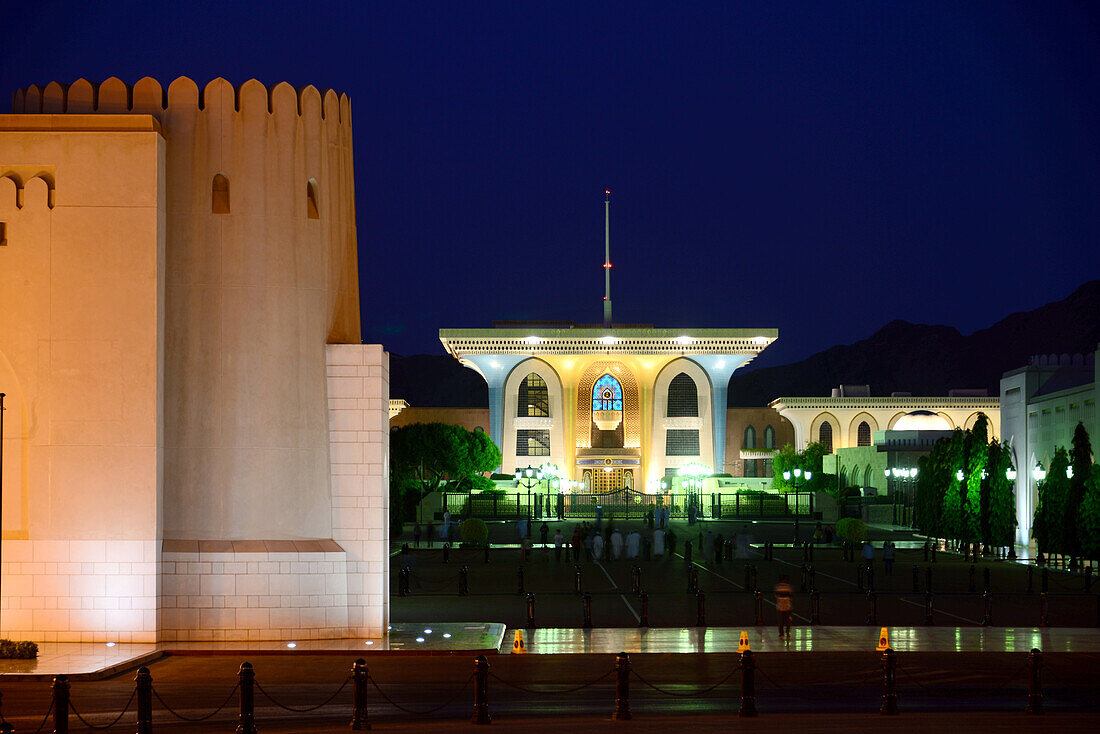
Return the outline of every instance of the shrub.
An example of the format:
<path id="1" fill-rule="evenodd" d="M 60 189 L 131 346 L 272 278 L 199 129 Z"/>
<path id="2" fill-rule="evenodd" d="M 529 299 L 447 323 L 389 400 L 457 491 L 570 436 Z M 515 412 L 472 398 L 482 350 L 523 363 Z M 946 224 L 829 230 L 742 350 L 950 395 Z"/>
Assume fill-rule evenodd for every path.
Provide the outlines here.
<path id="1" fill-rule="evenodd" d="M 838 521 L 836 525 L 836 532 L 838 537 L 851 542 L 859 542 L 867 539 L 867 529 L 866 525 L 861 519 L 855 518 L 845 518 Z"/>
<path id="2" fill-rule="evenodd" d="M 515 479 L 514 475 L 510 474 L 498 473 L 494 473 L 490 475 L 490 480 L 495 481 L 510 481 Z"/>
<path id="3" fill-rule="evenodd" d="M 23 641 L 17 642 L 6 639 L 0 639 L 0 658 L 17 659 L 32 659 L 37 658 L 38 652 L 38 648 L 36 643 L 29 641 Z"/>
<path id="4" fill-rule="evenodd" d="M 488 529 L 486 523 L 482 520 L 478 518 L 469 518 L 462 522 L 460 536 L 463 543 L 475 545 L 482 545 L 488 540 Z"/>

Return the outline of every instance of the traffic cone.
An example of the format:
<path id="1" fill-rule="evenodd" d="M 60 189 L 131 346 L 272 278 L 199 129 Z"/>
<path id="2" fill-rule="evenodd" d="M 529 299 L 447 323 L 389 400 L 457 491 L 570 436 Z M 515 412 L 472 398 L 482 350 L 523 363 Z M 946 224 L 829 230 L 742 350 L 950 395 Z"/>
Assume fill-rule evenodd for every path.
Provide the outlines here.
<path id="1" fill-rule="evenodd" d="M 523 634 L 522 630 L 518 629 L 514 631 L 514 639 L 512 651 L 512 654 L 525 654 L 528 652 L 525 646 Z"/>
<path id="2" fill-rule="evenodd" d="M 750 645 L 748 636 L 746 631 L 742 631 L 740 635 L 739 643 L 737 651 L 738 653 L 742 653 L 750 651 Z"/>
<path id="3" fill-rule="evenodd" d="M 888 638 L 888 627 L 881 627 L 880 634 L 879 643 L 876 649 L 878 651 L 883 651 L 891 649 Z"/>

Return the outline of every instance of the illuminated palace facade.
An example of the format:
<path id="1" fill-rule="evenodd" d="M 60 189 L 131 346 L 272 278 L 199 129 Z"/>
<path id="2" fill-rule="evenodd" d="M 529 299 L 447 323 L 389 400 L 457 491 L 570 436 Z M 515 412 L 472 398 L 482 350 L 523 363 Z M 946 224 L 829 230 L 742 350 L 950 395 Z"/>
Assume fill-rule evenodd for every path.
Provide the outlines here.
<path id="1" fill-rule="evenodd" d="M 442 329 L 439 336 L 446 351 L 485 379 L 488 385 L 490 434 L 502 451 L 504 471 L 547 463 L 558 465 L 561 477 L 581 482 L 591 491 L 654 488 L 663 476 L 675 475 L 680 466 L 702 464 L 719 474 L 726 470 L 727 385 L 734 371 L 747 364 L 779 336 L 776 329 L 658 329 L 647 326 L 575 326 L 568 322 L 505 322 L 493 329 Z"/>

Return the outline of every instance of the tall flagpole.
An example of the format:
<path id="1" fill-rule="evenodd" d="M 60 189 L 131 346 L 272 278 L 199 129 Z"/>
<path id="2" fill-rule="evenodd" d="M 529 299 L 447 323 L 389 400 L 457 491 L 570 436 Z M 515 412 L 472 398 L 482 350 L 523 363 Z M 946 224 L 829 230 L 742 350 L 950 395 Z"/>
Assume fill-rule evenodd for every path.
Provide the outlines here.
<path id="1" fill-rule="evenodd" d="M 605 190 L 605 261 L 603 265 L 605 272 L 604 320 L 604 324 L 605 328 L 611 328 L 612 322 L 612 304 L 610 292 L 610 274 L 611 264 L 609 251 L 610 233 L 609 217 L 610 197 L 611 193 L 610 190 Z"/>

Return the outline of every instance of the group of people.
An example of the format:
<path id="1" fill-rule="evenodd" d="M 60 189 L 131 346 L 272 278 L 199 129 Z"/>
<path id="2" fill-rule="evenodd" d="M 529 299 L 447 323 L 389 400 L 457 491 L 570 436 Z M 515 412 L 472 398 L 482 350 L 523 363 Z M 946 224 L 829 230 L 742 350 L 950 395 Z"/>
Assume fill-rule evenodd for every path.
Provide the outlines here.
<path id="1" fill-rule="evenodd" d="M 450 511 L 445 511 L 442 517 L 442 521 L 437 527 L 430 521 L 423 526 L 418 522 L 414 525 L 413 532 L 414 547 L 419 548 L 422 535 L 425 535 L 428 548 L 432 546 L 437 535 L 441 542 L 452 542 L 451 531 L 453 525 Z"/>
<path id="2" fill-rule="evenodd" d="M 886 575 L 891 577 L 896 555 L 896 549 L 895 545 L 892 541 L 888 540 L 883 543 L 881 555 Z M 870 541 L 865 541 L 861 553 L 862 558 L 866 561 L 869 566 L 873 563 L 875 556 L 875 550 Z"/>
<path id="3" fill-rule="evenodd" d="M 564 552 L 566 558 L 578 563 L 582 557 L 587 561 L 651 558 L 661 559 L 666 556 L 670 559 L 676 548 L 676 537 L 672 530 L 665 530 L 658 526 L 651 530 L 634 528 L 622 531 L 609 525 L 605 528 L 586 522 L 575 525 L 571 536 L 566 536 L 560 527 L 555 530 L 551 544 L 548 540 L 549 529 L 545 522 L 540 528 L 540 538 L 543 546 L 548 549 L 552 547 L 555 561 L 560 561 Z"/>

